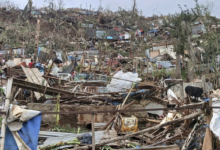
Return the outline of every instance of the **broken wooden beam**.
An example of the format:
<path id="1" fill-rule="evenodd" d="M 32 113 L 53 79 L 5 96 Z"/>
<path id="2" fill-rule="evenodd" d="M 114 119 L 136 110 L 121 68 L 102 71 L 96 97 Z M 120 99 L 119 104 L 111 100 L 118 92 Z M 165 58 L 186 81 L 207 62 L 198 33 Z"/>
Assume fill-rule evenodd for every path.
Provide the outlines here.
<path id="1" fill-rule="evenodd" d="M 22 80 L 14 78 L 13 83 L 13 85 L 17 85 L 20 88 L 27 89 L 33 91 L 35 91 L 40 93 L 44 93 L 44 91 L 46 86 L 37 84 Z M 68 91 L 54 88 L 48 87 L 47 88 L 47 89 L 45 93 L 46 94 L 50 95 L 57 94 L 65 95 L 74 96 L 74 93 L 72 93 Z M 76 96 L 83 96 L 86 94 L 82 94 L 76 93 Z"/>
<path id="2" fill-rule="evenodd" d="M 146 119 L 146 121 L 156 123 L 161 123 L 161 121 L 157 120 L 150 119 Z"/>

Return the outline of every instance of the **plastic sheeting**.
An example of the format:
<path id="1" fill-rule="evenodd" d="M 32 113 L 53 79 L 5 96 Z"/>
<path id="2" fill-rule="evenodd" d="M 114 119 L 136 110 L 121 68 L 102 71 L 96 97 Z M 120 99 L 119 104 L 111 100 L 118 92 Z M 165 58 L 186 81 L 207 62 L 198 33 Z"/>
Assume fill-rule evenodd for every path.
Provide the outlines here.
<path id="1" fill-rule="evenodd" d="M 213 109 L 213 116 L 210 123 L 210 128 L 212 132 L 213 130 L 213 132 L 220 140 L 220 113 L 219 109 Z M 211 105 L 214 107 L 220 107 L 220 101 L 218 101 L 214 103 Z"/>
<path id="2" fill-rule="evenodd" d="M 178 99 L 174 93 L 170 88 L 167 92 L 168 101 L 169 99 L 171 102 L 172 98 Z"/>
<path id="3" fill-rule="evenodd" d="M 38 140 L 40 128 L 41 120 L 42 115 L 38 115 L 24 123 L 23 122 L 23 126 L 19 132 L 18 130 L 18 133 L 21 138 L 31 150 L 37 150 Z M 13 136 L 11 131 L 10 131 L 8 127 L 6 129 L 6 136 L 4 150 L 19 150 L 19 149 L 15 140 Z"/>
<path id="4" fill-rule="evenodd" d="M 131 92 L 129 95 L 129 97 L 131 97 L 142 93 L 146 93 L 150 91 L 149 89 L 143 89 L 135 92 Z M 126 97 L 127 95 L 128 94 L 123 94 L 122 97 Z"/>
<path id="5" fill-rule="evenodd" d="M 116 73 L 113 77 L 110 83 L 110 84 L 107 85 L 107 89 L 111 92 L 119 92 L 126 91 L 126 90 L 131 88 L 132 84 L 135 82 L 140 82 L 141 80 L 141 78 L 138 78 L 138 75 L 139 74 L 130 72 L 124 73 L 121 71 L 120 71 Z M 130 81 L 125 81 L 128 80 Z M 123 80 L 120 80 L 121 79 Z"/>
<path id="6" fill-rule="evenodd" d="M 6 64 L 8 67 L 12 67 L 15 66 L 15 62 L 12 60 L 8 60 L 6 63 Z"/>
<path id="7" fill-rule="evenodd" d="M 86 144 L 92 144 L 92 137 L 89 133 L 85 133 L 82 138 L 82 140 L 80 140 L 81 143 Z"/>
<path id="8" fill-rule="evenodd" d="M 148 32 L 150 33 L 154 33 L 159 32 L 155 29 L 153 29 Z"/>
<path id="9" fill-rule="evenodd" d="M 156 63 L 158 68 L 158 65 L 160 65 L 164 68 L 167 68 L 174 67 L 171 63 L 170 61 L 157 61 Z"/>

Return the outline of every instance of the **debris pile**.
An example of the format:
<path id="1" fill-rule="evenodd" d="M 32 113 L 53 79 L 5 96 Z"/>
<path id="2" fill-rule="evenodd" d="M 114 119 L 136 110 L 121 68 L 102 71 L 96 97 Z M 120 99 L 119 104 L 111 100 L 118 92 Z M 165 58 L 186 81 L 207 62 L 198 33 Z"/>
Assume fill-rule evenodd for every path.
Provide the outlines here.
<path id="1" fill-rule="evenodd" d="M 217 84 L 219 63 L 213 59 L 219 59 L 214 56 L 208 57 L 208 67 L 201 67 L 199 62 L 205 62 L 202 57 L 207 57 L 201 43 L 202 39 L 192 40 L 191 34 L 187 40 L 180 38 L 186 36 L 178 32 L 187 29 L 185 26 L 177 29 L 178 21 L 165 25 L 174 16 L 164 17 L 155 16 L 147 18 L 140 16 L 134 5 L 134 9 L 130 11 L 120 10 L 116 12 L 104 12 L 72 8 L 55 10 L 49 7 L 41 10 L 35 10 L 30 0 L 24 10 L 14 9 L 4 9 L 0 7 L 0 33 L 2 37 L 0 43 L 0 71 L 1 79 L 0 98 L 2 119 L 1 134 L 1 148 L 6 149 L 48 150 L 55 149 L 94 149 L 110 150 L 117 149 L 149 149 L 154 150 L 161 149 L 190 150 L 188 149 L 204 150 L 219 149 L 219 127 L 220 91 Z M 200 36 L 203 32 L 197 32 L 192 29 L 193 35 Z M 201 68 L 205 69 L 210 74 L 201 73 Z M 199 24 L 191 23 L 192 28 Z M 186 44 L 190 50 L 185 50 Z M 195 56 L 199 60 L 192 60 Z M 195 79 L 195 74 L 200 74 Z M 174 34 L 174 28 L 178 31 Z M 17 23 L 14 18 L 19 19 Z"/>

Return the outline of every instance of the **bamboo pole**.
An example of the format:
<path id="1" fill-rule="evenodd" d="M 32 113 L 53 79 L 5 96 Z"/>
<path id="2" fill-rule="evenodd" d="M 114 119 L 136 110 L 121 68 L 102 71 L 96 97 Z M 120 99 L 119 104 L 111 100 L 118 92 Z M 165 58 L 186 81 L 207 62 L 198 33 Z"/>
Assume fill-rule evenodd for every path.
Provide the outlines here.
<path id="1" fill-rule="evenodd" d="M 13 78 L 9 78 L 8 81 L 7 86 L 7 90 L 5 104 L 5 112 L 8 112 L 10 101 L 9 96 L 10 98 L 12 86 L 13 80 Z M 1 141 L 0 150 L 4 150 L 5 139 L 6 125 L 6 115 L 3 115 L 2 123 L 1 132 Z"/>

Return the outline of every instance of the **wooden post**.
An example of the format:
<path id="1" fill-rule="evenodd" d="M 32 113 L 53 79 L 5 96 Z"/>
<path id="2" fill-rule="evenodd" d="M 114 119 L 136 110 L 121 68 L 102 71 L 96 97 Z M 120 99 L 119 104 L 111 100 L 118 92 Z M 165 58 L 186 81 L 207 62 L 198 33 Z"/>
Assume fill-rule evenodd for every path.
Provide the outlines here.
<path id="1" fill-rule="evenodd" d="M 40 21 L 38 18 L 37 22 L 37 26 L 35 40 L 35 51 L 34 62 L 35 64 L 37 60 L 38 50 L 38 43 L 39 39 L 40 25 Z"/>
<path id="2" fill-rule="evenodd" d="M 10 101 L 9 96 L 10 98 L 12 86 L 13 80 L 13 78 L 9 78 L 8 81 L 7 86 L 7 90 L 5 104 L 5 112 L 8 112 Z M 4 150 L 5 139 L 6 125 L 6 115 L 3 115 L 2 123 L 1 132 L 1 139 L 0 150 Z"/>
<path id="3" fill-rule="evenodd" d="M 53 60 L 51 67 L 50 66 L 49 70 L 46 75 L 47 77 L 49 75 L 52 69 L 54 62 Z"/>
<path id="4" fill-rule="evenodd" d="M 33 103 L 34 99 L 34 93 L 35 92 L 31 91 L 31 100 Z"/>
<path id="5" fill-rule="evenodd" d="M 59 76 L 59 89 L 61 89 L 61 76 Z"/>
<path id="6" fill-rule="evenodd" d="M 205 94 L 204 94 L 206 98 L 208 98 L 207 89 L 206 91 L 206 86 L 205 75 L 202 76 L 203 90 Z"/>
<path id="7" fill-rule="evenodd" d="M 180 92 L 181 95 L 181 99 L 183 103 L 184 101 L 184 92 L 183 79 L 181 83 L 181 88 L 180 90 L 181 94 Z"/>
<path id="8" fill-rule="evenodd" d="M 91 117 L 92 127 L 92 150 L 95 150 L 95 137 L 94 124 L 94 113 L 92 113 L 92 119 Z"/>
<path id="9" fill-rule="evenodd" d="M 5 63 L 6 63 L 8 59 L 6 58 L 8 58 L 7 55 L 8 50 L 5 50 Z"/>
<path id="10" fill-rule="evenodd" d="M 45 86 L 44 95 L 45 98 L 45 94 L 48 86 L 49 77 L 47 80 L 44 80 L 47 82 Z"/>

